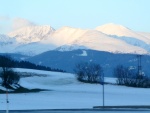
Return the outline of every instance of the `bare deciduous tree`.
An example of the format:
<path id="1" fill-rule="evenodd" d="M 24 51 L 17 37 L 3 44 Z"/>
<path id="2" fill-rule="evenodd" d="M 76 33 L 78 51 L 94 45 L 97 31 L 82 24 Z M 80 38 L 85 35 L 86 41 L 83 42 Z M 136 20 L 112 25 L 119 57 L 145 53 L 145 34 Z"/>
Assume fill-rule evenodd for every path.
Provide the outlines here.
<path id="1" fill-rule="evenodd" d="M 118 65 L 114 70 L 114 75 L 117 79 L 117 84 L 120 85 L 124 85 L 134 87 L 150 87 L 150 79 L 146 76 L 139 75 L 135 70 L 130 70 L 129 68 L 125 67 L 122 65 Z"/>
<path id="2" fill-rule="evenodd" d="M 95 83 L 100 83 L 102 81 L 103 71 L 101 66 L 97 64 L 93 63 L 89 63 L 85 62 L 83 63 L 81 63 L 77 64 L 74 71 L 75 71 L 77 77 L 77 81 L 78 80 L 82 82 Z"/>
<path id="3" fill-rule="evenodd" d="M 2 85 L 5 87 L 11 87 L 9 86 L 15 83 L 16 85 L 18 83 L 20 78 L 17 73 L 13 71 L 13 65 L 14 65 L 13 61 L 10 57 L 6 56 L 0 56 L 0 76 L 2 79 Z"/>

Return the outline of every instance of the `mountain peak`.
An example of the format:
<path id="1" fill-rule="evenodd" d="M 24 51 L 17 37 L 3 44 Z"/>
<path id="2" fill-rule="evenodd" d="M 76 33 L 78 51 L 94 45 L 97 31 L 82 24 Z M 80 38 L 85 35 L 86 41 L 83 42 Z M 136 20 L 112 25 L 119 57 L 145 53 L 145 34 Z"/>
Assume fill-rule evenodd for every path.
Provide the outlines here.
<path id="1" fill-rule="evenodd" d="M 115 28 L 128 29 L 128 28 L 122 25 L 113 23 L 107 23 L 109 24 L 105 24 L 100 27 L 106 27 L 104 28 L 108 27 Z"/>
<path id="2" fill-rule="evenodd" d="M 99 26 L 95 29 L 109 35 L 114 35 L 121 36 L 125 36 L 131 32 L 131 30 L 126 27 L 124 27 L 124 26 L 112 23 L 108 23 L 110 24 L 101 25 L 103 26 Z"/>
<path id="3" fill-rule="evenodd" d="M 41 26 L 30 26 L 24 27 L 14 31 L 11 32 L 7 35 L 12 35 L 13 33 L 17 33 L 17 34 L 21 32 L 22 34 L 26 33 L 26 34 L 34 32 L 43 31 L 43 32 L 46 31 L 44 32 L 49 31 L 55 31 L 55 29 L 48 25 L 43 25 Z"/>
<path id="4" fill-rule="evenodd" d="M 97 29 L 109 29 L 107 28 L 111 29 L 109 28 L 113 29 L 117 29 L 116 30 L 120 29 L 124 30 L 128 29 L 129 30 L 128 28 L 122 25 L 111 23 L 107 23 L 109 24 L 105 24 L 96 28 Z"/>
<path id="5" fill-rule="evenodd" d="M 45 38 L 53 32 L 55 31 L 55 29 L 48 25 L 44 25 L 40 26 L 32 26 L 24 27 L 15 31 L 12 32 L 7 35 L 11 37 L 16 37 L 17 41 L 19 42 L 28 43 L 32 42 L 36 42 L 40 41 Z"/>

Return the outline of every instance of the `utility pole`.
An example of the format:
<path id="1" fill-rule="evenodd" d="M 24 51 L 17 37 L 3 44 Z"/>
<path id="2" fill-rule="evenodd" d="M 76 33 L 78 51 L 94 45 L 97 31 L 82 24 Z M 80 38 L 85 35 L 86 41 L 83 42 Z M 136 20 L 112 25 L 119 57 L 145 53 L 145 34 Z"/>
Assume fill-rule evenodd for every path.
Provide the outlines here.
<path id="1" fill-rule="evenodd" d="M 105 92 L 104 88 L 105 90 L 104 84 L 103 82 L 103 107 L 105 106 L 105 93 L 104 92 Z"/>
<path id="2" fill-rule="evenodd" d="M 104 72 L 102 75 L 102 84 L 101 82 L 103 90 L 103 91 L 102 95 L 103 93 L 102 97 L 103 103 L 103 109 L 105 105 L 105 93 L 104 80 Z"/>
<path id="3" fill-rule="evenodd" d="M 138 61 L 138 76 L 142 76 L 142 72 L 141 59 L 142 55 L 137 55 Z"/>
<path id="4" fill-rule="evenodd" d="M 6 113 L 9 113 L 9 106 L 8 93 L 8 88 L 6 88 Z"/>

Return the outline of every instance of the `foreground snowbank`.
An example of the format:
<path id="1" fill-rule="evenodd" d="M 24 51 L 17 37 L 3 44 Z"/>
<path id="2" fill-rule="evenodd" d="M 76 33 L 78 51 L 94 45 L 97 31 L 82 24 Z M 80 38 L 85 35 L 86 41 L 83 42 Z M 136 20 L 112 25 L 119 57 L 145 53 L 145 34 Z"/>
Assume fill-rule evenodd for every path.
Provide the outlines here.
<path id="1" fill-rule="evenodd" d="M 44 71 L 31 70 L 17 69 L 18 71 L 23 72 L 32 72 L 40 74 L 44 74 L 48 75 L 43 77 L 41 76 L 35 76 L 31 77 L 21 78 L 20 83 L 23 86 L 30 89 L 35 88 L 49 89 L 51 91 L 45 91 L 37 93 L 33 93 L 13 94 L 9 94 L 9 109 L 14 110 L 19 109 L 17 110 L 26 109 L 52 109 L 83 108 L 92 108 L 93 106 L 102 105 L 102 86 L 98 84 L 87 84 L 76 81 L 75 76 L 72 74 L 67 73 L 63 73 Z M 122 86 L 109 85 L 105 85 L 105 105 L 150 105 L 150 89 L 138 88 L 133 88 Z M 5 110 L 6 108 L 6 95 L 4 94 L 0 94 L 0 110 Z M 111 82 L 115 82 L 115 79 L 111 78 L 105 78 L 105 80 Z"/>

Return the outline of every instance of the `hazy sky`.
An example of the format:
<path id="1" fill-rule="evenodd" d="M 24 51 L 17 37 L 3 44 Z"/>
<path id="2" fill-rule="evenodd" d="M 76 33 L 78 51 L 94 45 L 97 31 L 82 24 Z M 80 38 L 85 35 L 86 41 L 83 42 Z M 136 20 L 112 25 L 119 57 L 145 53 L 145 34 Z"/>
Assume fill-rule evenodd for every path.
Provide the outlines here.
<path id="1" fill-rule="evenodd" d="M 108 23 L 113 23 L 120 24 L 129 28 L 136 31 L 150 32 L 150 0 L 0 0 L 0 33 L 4 33 L 10 31 L 10 30 L 19 28 L 23 26 L 32 25 L 36 24 L 39 25 L 50 25 L 54 28 L 57 29 L 63 26 L 68 26 L 72 27 L 81 28 L 93 29 L 98 26 Z"/>

